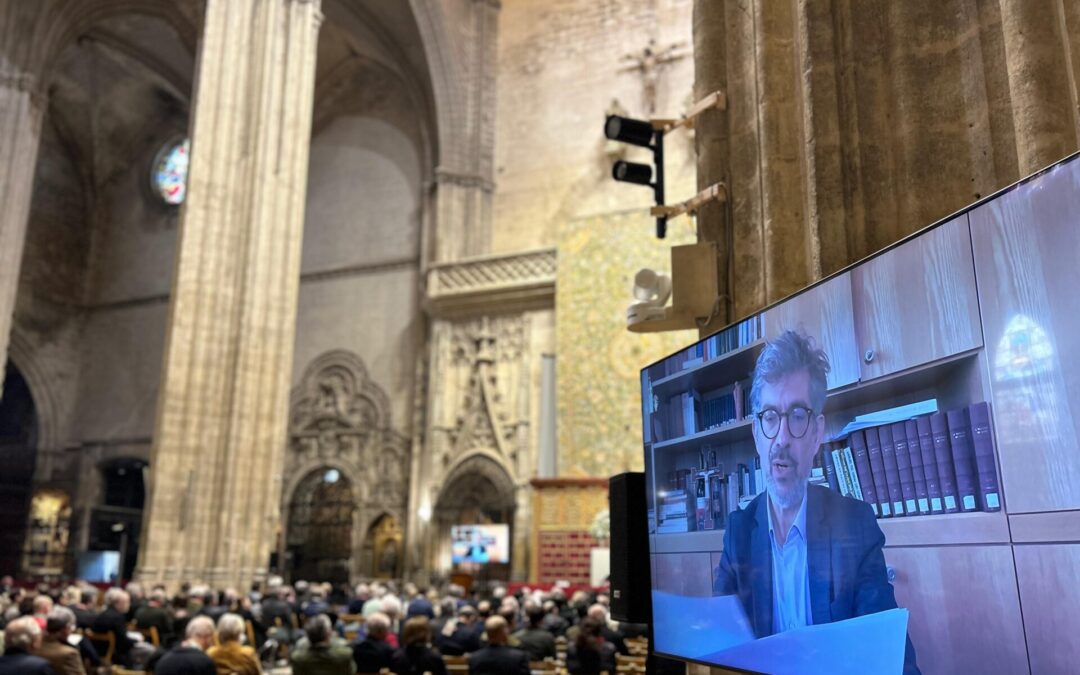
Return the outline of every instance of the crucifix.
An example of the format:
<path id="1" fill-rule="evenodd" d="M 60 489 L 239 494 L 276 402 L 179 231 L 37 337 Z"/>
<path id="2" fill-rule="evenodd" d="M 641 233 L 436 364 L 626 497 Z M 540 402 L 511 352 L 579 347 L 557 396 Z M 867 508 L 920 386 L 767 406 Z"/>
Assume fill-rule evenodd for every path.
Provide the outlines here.
<path id="1" fill-rule="evenodd" d="M 646 108 L 649 115 L 655 114 L 657 102 L 657 92 L 660 74 L 660 67 L 685 57 L 688 53 L 683 49 L 686 44 L 682 42 L 669 45 L 661 49 L 657 48 L 655 39 L 650 39 L 648 44 L 641 52 L 628 54 L 622 57 L 623 61 L 629 62 L 630 65 L 624 66 L 621 70 L 640 71 L 643 84 L 643 95 Z"/>

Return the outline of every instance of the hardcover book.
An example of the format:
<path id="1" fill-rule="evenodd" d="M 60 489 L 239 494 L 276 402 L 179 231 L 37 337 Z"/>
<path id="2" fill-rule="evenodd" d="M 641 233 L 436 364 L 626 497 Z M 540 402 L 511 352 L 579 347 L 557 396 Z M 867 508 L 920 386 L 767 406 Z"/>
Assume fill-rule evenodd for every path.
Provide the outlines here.
<path id="1" fill-rule="evenodd" d="M 934 449 L 935 461 L 938 471 L 944 505 L 946 513 L 954 513 L 959 511 L 955 474 L 949 436 L 949 432 L 945 413 L 938 412 L 931 415 L 930 420 Z"/>
<path id="2" fill-rule="evenodd" d="M 920 443 L 920 436 L 917 423 L 912 419 L 904 422 L 911 469 L 914 481 L 918 512 L 925 515 L 931 513 L 929 501 L 928 488 L 925 473 Z"/>
<path id="3" fill-rule="evenodd" d="M 891 517 L 892 513 L 883 459 L 881 450 L 880 439 L 877 428 L 869 428 L 864 431 L 868 455 L 872 471 L 872 476 L 879 505 L 879 509 L 881 517 Z"/>
<path id="4" fill-rule="evenodd" d="M 914 480 L 908 447 L 905 422 L 896 422 L 891 425 L 897 464 L 904 504 L 905 514 L 913 515 L 918 513 L 917 503 Z"/>
<path id="5" fill-rule="evenodd" d="M 851 434 L 848 440 L 853 450 L 855 465 L 863 500 L 870 504 L 876 516 L 880 514 L 873 475 L 867 450 L 864 431 L 860 430 Z"/>
<path id="6" fill-rule="evenodd" d="M 935 514 L 944 512 L 944 507 L 938 471 L 935 458 L 933 438 L 929 416 L 920 416 L 915 421 L 918 431 L 919 449 L 922 457 L 923 467 L 930 507 L 930 512 Z"/>
<path id="7" fill-rule="evenodd" d="M 884 425 L 877 428 L 880 441 L 882 459 L 884 466 L 886 483 L 888 490 L 888 497 L 894 517 L 905 516 L 903 496 L 896 456 L 896 449 L 890 425 Z"/>
<path id="8" fill-rule="evenodd" d="M 970 424 L 966 408 L 948 410 L 946 417 L 955 471 L 957 494 L 961 511 L 965 512 L 978 510 L 979 505 L 978 492 L 978 476 L 975 464 L 974 449 L 971 440 Z"/>
<path id="9" fill-rule="evenodd" d="M 981 506 L 984 511 L 997 511 L 1001 508 L 998 476 L 997 475 L 993 439 L 990 422 L 989 406 L 987 402 L 981 402 L 970 405 L 969 411 L 976 466 L 978 474 L 978 483 Z"/>

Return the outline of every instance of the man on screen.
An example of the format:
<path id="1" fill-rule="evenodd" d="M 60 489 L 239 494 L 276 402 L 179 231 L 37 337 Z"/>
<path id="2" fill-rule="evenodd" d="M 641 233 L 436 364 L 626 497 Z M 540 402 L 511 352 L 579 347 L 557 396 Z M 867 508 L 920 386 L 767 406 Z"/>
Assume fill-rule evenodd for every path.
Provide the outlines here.
<path id="1" fill-rule="evenodd" d="M 724 536 L 724 548 L 714 581 L 714 595 L 737 595 L 758 638 L 809 625 L 843 620 L 898 607 L 888 578 L 882 549 L 885 539 L 868 504 L 807 483 L 815 457 L 825 435 L 826 376 L 829 370 L 828 356 L 807 336 L 788 330 L 767 344 L 758 358 L 752 382 L 750 403 L 753 416 L 753 437 L 766 480 L 766 489 L 743 510 L 731 512 Z M 907 640 L 904 674 L 919 673 L 911 640 Z"/>

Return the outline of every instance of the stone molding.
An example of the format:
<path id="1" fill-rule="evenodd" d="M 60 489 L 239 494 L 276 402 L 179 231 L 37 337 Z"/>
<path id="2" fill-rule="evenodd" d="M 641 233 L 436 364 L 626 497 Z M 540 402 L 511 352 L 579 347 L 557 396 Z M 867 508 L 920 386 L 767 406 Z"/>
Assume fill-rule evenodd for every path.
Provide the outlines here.
<path id="1" fill-rule="evenodd" d="M 432 264 L 427 273 L 424 306 L 428 313 L 439 318 L 477 313 L 489 313 L 553 306 L 557 263 L 555 248 L 510 254 L 477 257 L 446 263 Z"/>

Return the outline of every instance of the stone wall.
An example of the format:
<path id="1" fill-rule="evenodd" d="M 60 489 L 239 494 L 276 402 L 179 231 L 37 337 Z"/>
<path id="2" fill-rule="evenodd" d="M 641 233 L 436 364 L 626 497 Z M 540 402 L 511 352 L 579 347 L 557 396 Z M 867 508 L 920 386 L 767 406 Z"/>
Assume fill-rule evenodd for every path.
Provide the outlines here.
<path id="1" fill-rule="evenodd" d="M 699 184 L 724 179 L 729 185 L 730 207 L 705 212 L 703 238 L 720 242 L 721 280 L 729 277 L 734 302 L 726 319 L 742 317 L 1077 150 L 1080 133 L 1076 73 L 1080 35 L 1080 2 L 948 0 L 900 2 L 769 2 L 762 0 L 696 0 L 694 9 L 695 91 L 699 97 L 719 88 L 728 93 L 728 110 L 709 112 L 698 131 Z"/>

